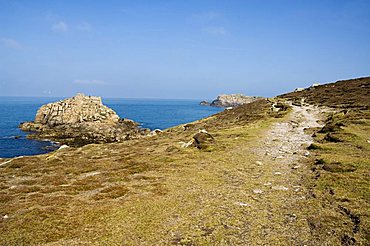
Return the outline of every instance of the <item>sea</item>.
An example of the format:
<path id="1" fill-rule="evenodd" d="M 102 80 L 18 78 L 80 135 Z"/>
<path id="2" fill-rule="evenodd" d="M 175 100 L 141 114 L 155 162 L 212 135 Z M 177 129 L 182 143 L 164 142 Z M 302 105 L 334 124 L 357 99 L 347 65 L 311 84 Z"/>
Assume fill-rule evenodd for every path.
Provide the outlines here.
<path id="1" fill-rule="evenodd" d="M 200 100 L 182 100 L 160 99 L 131 99 L 103 98 L 103 103 L 114 110 L 122 118 L 130 119 L 140 123 L 141 127 L 153 130 L 158 129 L 162 130 L 170 127 L 204 118 L 222 111 L 222 109 L 218 108 L 199 105 Z M 0 97 L 0 158 L 10 158 L 19 156 L 36 155 L 50 152 L 58 148 L 58 144 L 48 140 L 42 141 L 26 139 L 27 134 L 19 129 L 18 126 L 21 122 L 29 121 L 33 121 L 38 108 L 44 104 L 64 99 L 60 98 L 12 97 Z"/>

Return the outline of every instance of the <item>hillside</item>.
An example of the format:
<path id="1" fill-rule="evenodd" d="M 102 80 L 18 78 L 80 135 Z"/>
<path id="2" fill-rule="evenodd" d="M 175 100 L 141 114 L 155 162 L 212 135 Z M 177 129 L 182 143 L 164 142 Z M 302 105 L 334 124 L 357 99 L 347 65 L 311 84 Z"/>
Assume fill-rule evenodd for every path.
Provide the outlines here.
<path id="1" fill-rule="evenodd" d="M 329 84 L 300 92 L 289 93 L 273 99 L 263 99 L 222 112 L 205 119 L 171 128 L 154 136 L 118 143 L 88 145 L 78 148 L 65 148 L 43 155 L 10 159 L 0 159 L 0 233 L 0 244 L 5 245 L 239 245 L 322 245 L 323 241 L 329 245 L 368 245 L 370 241 L 370 197 L 369 172 L 370 148 L 369 77 Z M 213 138 L 204 149 L 185 145 L 201 130 L 206 130 Z M 306 103 L 300 105 L 303 97 Z"/>
<path id="2" fill-rule="evenodd" d="M 282 95 L 279 97 L 297 101 L 304 98 L 307 103 L 312 104 L 331 107 L 336 108 L 360 108 L 369 109 L 370 105 L 370 77 L 364 77 L 355 79 L 339 81 L 318 86 L 313 88 L 309 88 L 305 90 L 298 92 L 293 92 Z"/>

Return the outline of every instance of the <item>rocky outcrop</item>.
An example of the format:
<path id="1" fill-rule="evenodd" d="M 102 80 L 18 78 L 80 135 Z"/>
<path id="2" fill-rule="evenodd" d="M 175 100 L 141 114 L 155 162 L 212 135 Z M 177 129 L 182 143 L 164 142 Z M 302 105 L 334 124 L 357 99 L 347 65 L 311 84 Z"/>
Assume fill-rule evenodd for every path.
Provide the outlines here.
<path id="1" fill-rule="evenodd" d="M 44 105 L 38 110 L 34 122 L 38 124 L 46 125 L 51 127 L 59 125 L 68 124 L 72 124 L 88 122 L 104 123 L 108 124 L 117 123 L 120 118 L 113 110 L 102 104 L 101 98 L 92 96 L 86 96 L 80 93 L 79 92 L 76 96 L 57 102 Z"/>
<path id="2" fill-rule="evenodd" d="M 38 109 L 34 122 L 26 122 L 20 124 L 20 128 L 25 131 L 33 132 L 28 138 L 47 139 L 60 142 L 60 143 L 75 146 L 79 146 L 90 143 L 98 143 L 117 142 L 139 137 L 147 133 L 150 130 L 139 128 L 137 123 L 133 121 L 125 119 L 121 119 L 113 110 L 102 104 L 101 97 L 86 96 L 82 94 L 78 94 L 75 96 L 58 102 L 46 104 Z"/>
<path id="3" fill-rule="evenodd" d="M 206 101 L 201 101 L 199 104 L 203 106 L 210 106 L 210 103 Z"/>
<path id="4" fill-rule="evenodd" d="M 216 107 L 234 107 L 249 103 L 250 103 L 259 99 L 262 99 L 262 97 L 250 96 L 246 96 L 242 94 L 228 94 L 230 95 L 222 94 L 224 95 L 219 95 L 215 100 L 210 103 L 203 101 L 199 104 L 204 105 L 208 105 Z"/>

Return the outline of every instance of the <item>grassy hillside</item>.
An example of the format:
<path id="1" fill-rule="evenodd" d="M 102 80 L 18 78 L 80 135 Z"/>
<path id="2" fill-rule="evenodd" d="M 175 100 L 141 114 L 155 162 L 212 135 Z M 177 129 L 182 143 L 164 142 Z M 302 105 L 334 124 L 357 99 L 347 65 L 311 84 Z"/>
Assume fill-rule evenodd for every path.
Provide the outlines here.
<path id="1" fill-rule="evenodd" d="M 156 136 L 114 144 L 93 144 L 78 148 L 67 148 L 43 155 L 10 159 L 0 159 L 0 245 L 243 245 L 324 245 L 369 245 L 370 211 L 369 170 L 370 150 L 369 77 L 324 85 L 300 92 L 286 94 L 277 99 L 261 100 L 217 114 L 205 119 L 171 128 Z M 304 119 L 293 119 L 289 107 L 278 104 L 283 110 L 276 112 L 271 108 L 278 101 L 290 100 L 299 105 L 303 97 L 309 103 L 332 108 L 322 116 L 324 128 L 306 129 L 307 133 L 314 136 L 315 143 L 308 147 L 311 153 L 308 157 L 295 152 L 288 155 L 298 163 L 290 163 L 278 153 L 288 145 L 294 145 L 281 141 Z M 182 148 L 201 129 L 205 129 L 215 138 L 215 143 L 209 148 L 201 150 L 194 147 Z M 283 127 L 292 126 L 281 132 L 275 132 L 276 124 Z"/>
<path id="2" fill-rule="evenodd" d="M 326 115 L 324 128 L 314 130 L 313 135 L 316 143 L 309 147 L 314 153 L 314 157 L 311 162 L 312 176 L 306 179 L 311 192 L 311 198 L 307 208 L 308 220 L 314 236 L 326 240 L 330 238 L 339 238 L 342 245 L 370 245 L 370 239 L 370 119 L 370 77 L 330 83 L 300 92 L 296 92 L 285 94 L 280 97 L 292 100 L 298 103 L 303 97 L 307 103 L 334 108 L 333 112 Z"/>
<path id="3" fill-rule="evenodd" d="M 94 244 L 123 245 L 138 245 L 207 243 L 225 241 L 231 244 L 242 243 L 245 239 L 238 227 L 248 219 L 240 208 L 234 204 L 240 200 L 240 193 L 231 193 L 234 174 L 246 168 L 245 163 L 254 163 L 254 156 L 246 152 L 238 157 L 233 150 L 241 146 L 245 148 L 252 145 L 258 134 L 269 125 L 271 121 L 280 115 L 271 111 L 271 102 L 264 99 L 231 111 L 225 111 L 207 119 L 172 128 L 157 136 L 115 144 L 87 145 L 81 148 L 69 148 L 43 155 L 15 159 L 0 167 L 0 209 L 3 216 L 0 221 L 0 242 L 4 245 L 54 243 L 58 245 L 89 245 Z M 216 138 L 216 144 L 211 148 L 204 151 L 193 148 L 180 148 L 183 143 L 188 142 L 199 129 L 206 129 Z M 2 159 L 3 164 L 8 160 Z M 239 183 L 244 186 L 251 185 Z"/>
<path id="4" fill-rule="evenodd" d="M 283 98 L 289 99 L 295 101 L 300 101 L 300 99 L 305 98 L 305 102 L 312 104 L 331 107 L 336 108 L 345 108 L 354 109 L 356 108 L 369 109 L 370 105 L 370 77 L 364 77 L 355 79 L 339 81 L 318 86 L 313 88 L 309 88 L 305 90 L 299 92 L 295 92 L 287 93 L 278 97 Z"/>

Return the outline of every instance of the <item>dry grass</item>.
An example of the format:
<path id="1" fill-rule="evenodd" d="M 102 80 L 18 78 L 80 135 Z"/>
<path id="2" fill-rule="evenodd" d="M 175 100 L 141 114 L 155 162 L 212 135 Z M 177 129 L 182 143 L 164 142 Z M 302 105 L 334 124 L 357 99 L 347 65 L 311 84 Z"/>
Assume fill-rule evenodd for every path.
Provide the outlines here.
<path id="1" fill-rule="evenodd" d="M 5 245 L 178 245 L 259 245 L 263 244 L 280 245 L 316 245 L 322 242 L 332 245 L 349 245 L 353 242 L 364 245 L 369 243 L 369 164 L 370 116 L 362 105 L 355 105 L 357 109 L 348 108 L 348 104 L 336 106 L 346 108 L 345 112 L 330 116 L 325 130 L 316 133 L 316 143 L 310 147 L 315 157 L 309 162 L 300 164 L 304 167 L 290 172 L 282 182 L 301 187 L 301 191 L 275 191 L 265 188 L 262 196 L 252 191 L 275 178 L 273 163 L 255 164 L 260 160 L 255 148 L 264 148 L 260 139 L 274 122 L 284 121 L 286 112 L 275 113 L 270 110 L 271 101 L 261 100 L 256 102 L 224 112 L 206 119 L 172 128 L 157 136 L 115 144 L 93 144 L 78 148 L 67 148 L 44 155 L 14 159 L 9 163 L 0 167 L 0 214 L 9 218 L 0 217 L 0 244 Z M 204 151 L 193 148 L 181 148 L 182 142 L 188 142 L 199 129 L 206 129 L 214 136 L 216 143 L 210 150 Z M 328 133 L 341 141 L 335 142 L 324 140 Z M 316 94 L 310 100 L 319 99 Z M 324 100 L 326 105 L 333 101 Z M 302 231 L 308 226 L 310 231 Z"/>
<path id="2" fill-rule="evenodd" d="M 369 183 L 370 149 L 370 112 L 367 110 L 353 110 L 344 114 L 340 112 L 330 116 L 323 131 L 316 133 L 315 138 L 321 148 L 313 148 L 316 160 L 312 166 L 313 174 L 312 178 L 308 180 L 308 187 L 310 187 L 311 193 L 310 203 L 306 207 L 310 225 L 314 236 L 328 242 L 333 245 L 368 245 L 370 242 L 370 187 Z M 334 135 L 340 141 L 335 141 L 327 138 L 328 133 Z M 329 126 L 339 125 L 342 127 L 331 127 Z"/>
<path id="3" fill-rule="evenodd" d="M 369 97 L 370 93 L 370 77 L 364 77 L 355 79 L 339 81 L 338 82 L 325 84 L 311 89 L 307 89 L 303 91 L 297 92 L 293 92 L 285 94 L 278 97 L 288 99 L 299 102 L 303 98 L 305 98 L 305 101 L 311 104 L 314 104 L 322 106 L 327 106 L 337 108 L 351 108 L 349 109 L 357 108 L 370 109 L 370 101 Z"/>
<path id="4" fill-rule="evenodd" d="M 0 182 L 3 188 L 0 193 L 0 213 L 10 218 L 0 220 L 0 243 L 9 245 L 50 244 L 86 245 L 97 244 L 122 245 L 155 244 L 210 244 L 223 242 L 229 244 L 241 244 L 247 238 L 248 209 L 236 205 L 237 201 L 250 199 L 241 191 L 250 188 L 250 184 L 242 180 L 240 170 L 248 168 L 249 162 L 254 163 L 253 155 L 247 152 L 235 158 L 235 149 L 241 146 L 246 149 L 252 146 L 259 133 L 270 124 L 270 117 L 275 115 L 270 109 L 270 102 L 263 100 L 252 105 L 223 113 L 205 120 L 192 123 L 185 129 L 181 126 L 170 129 L 164 133 L 154 137 L 117 144 L 93 144 L 78 148 L 63 149 L 45 155 L 15 159 L 8 164 L 1 167 Z M 195 148 L 181 148 L 181 141 L 189 141 L 199 129 L 208 129 L 217 141 L 211 151 L 202 151 Z"/>

